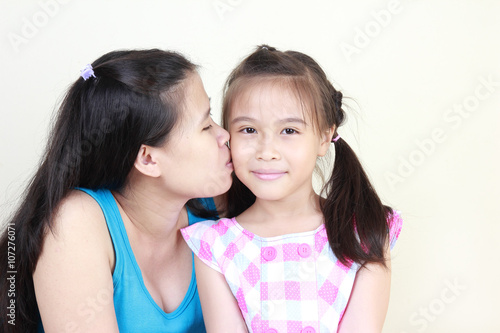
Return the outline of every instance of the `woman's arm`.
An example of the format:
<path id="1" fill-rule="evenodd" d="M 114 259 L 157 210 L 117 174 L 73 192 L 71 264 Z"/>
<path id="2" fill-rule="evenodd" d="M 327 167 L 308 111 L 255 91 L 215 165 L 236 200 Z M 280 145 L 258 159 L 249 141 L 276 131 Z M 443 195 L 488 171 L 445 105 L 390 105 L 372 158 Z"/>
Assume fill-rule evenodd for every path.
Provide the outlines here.
<path id="1" fill-rule="evenodd" d="M 79 191 L 73 191 L 61 204 L 54 220 L 54 232 L 47 230 L 44 241 L 42 253 L 39 259 L 33 276 L 36 296 L 45 332 L 119 332 L 114 309 L 112 271 L 114 264 L 114 252 L 103 214 L 98 204 L 89 196 Z"/>
<path id="2" fill-rule="evenodd" d="M 195 266 L 198 289 L 206 328 L 208 333 L 244 333 L 248 332 L 246 325 L 236 300 L 233 295 L 223 275 L 208 266 L 195 256 Z"/>
<path id="3" fill-rule="evenodd" d="M 368 264 L 357 272 L 350 298 L 343 317 L 339 325 L 338 333 L 343 333 L 347 332 L 352 333 L 380 333 L 382 330 L 389 303 L 391 276 L 391 267 L 389 246 L 387 244 L 387 249 L 385 254 L 385 258 L 390 258 L 386 261 L 387 267 L 374 263 Z"/>

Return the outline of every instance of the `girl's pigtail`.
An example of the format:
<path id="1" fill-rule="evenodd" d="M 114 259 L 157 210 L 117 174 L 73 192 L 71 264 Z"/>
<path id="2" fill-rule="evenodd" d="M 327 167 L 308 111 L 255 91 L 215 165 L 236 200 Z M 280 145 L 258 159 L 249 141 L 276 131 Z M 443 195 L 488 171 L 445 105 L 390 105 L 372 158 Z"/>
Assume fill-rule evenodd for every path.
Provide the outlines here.
<path id="1" fill-rule="evenodd" d="M 335 155 L 334 168 L 330 178 L 322 189 L 328 195 L 323 202 L 321 208 L 325 218 L 325 226 L 330 246 L 336 256 L 344 265 L 349 266 L 353 262 L 363 265 L 368 262 L 377 262 L 385 265 L 384 251 L 388 234 L 387 217 L 391 209 L 383 205 L 362 167 L 355 153 L 343 138 L 339 138 L 333 143 L 335 147 Z M 344 121 L 344 112 L 341 108 L 341 102 L 342 94 L 336 91 L 332 87 L 336 122 L 338 126 Z M 337 132 L 332 136 L 337 138 Z"/>

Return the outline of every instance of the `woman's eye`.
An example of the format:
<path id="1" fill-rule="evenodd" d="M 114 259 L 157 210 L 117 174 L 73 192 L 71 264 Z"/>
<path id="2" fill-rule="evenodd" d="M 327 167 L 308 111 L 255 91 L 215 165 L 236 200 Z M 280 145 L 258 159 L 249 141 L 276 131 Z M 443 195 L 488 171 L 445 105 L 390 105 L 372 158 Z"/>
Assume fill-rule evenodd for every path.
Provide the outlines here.
<path id="1" fill-rule="evenodd" d="M 289 128 L 287 128 L 283 130 L 282 133 L 287 134 L 292 134 L 297 133 L 297 131 L 293 129 Z"/>
<path id="2" fill-rule="evenodd" d="M 211 125 L 206 126 L 208 127 L 203 128 L 203 131 L 205 131 L 211 128 L 213 126 Z"/>

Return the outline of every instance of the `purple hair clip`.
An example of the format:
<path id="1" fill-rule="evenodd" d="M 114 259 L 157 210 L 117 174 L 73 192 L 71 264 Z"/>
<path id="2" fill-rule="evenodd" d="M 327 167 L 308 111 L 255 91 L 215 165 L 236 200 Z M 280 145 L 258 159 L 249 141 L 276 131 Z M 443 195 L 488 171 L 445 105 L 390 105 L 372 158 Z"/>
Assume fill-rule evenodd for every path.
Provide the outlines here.
<path id="1" fill-rule="evenodd" d="M 339 133 L 335 138 L 333 138 L 331 142 L 337 142 L 340 137 Z"/>
<path id="2" fill-rule="evenodd" d="M 88 64 L 79 72 L 81 72 L 81 76 L 85 81 L 91 77 L 91 76 L 95 78 L 94 72 L 92 66 L 89 64 Z"/>

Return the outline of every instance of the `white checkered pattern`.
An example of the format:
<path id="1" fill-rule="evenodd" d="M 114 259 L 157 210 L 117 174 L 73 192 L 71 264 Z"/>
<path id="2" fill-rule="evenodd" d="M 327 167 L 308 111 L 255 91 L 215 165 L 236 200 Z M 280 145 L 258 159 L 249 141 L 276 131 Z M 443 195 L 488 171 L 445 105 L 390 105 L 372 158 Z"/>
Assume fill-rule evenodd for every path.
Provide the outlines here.
<path id="1" fill-rule="evenodd" d="M 313 231 L 286 235 L 280 237 L 264 238 L 255 235 L 242 228 L 234 218 L 215 221 L 205 221 L 194 224 L 181 230 L 183 236 L 192 250 L 203 262 L 224 275 L 229 286 L 237 301 L 250 332 L 265 333 L 270 327 L 281 333 L 299 333 L 306 327 L 313 327 L 315 332 L 326 333 L 335 332 L 347 305 L 359 265 L 355 264 L 346 267 L 337 260 L 329 246 L 324 225 Z M 392 248 L 400 233 L 402 221 L 398 212 L 391 217 L 390 239 Z M 272 247 L 276 250 L 276 255 L 273 259 L 263 254 L 262 249 Z M 299 256 L 299 247 L 311 248 L 310 255 Z"/>

